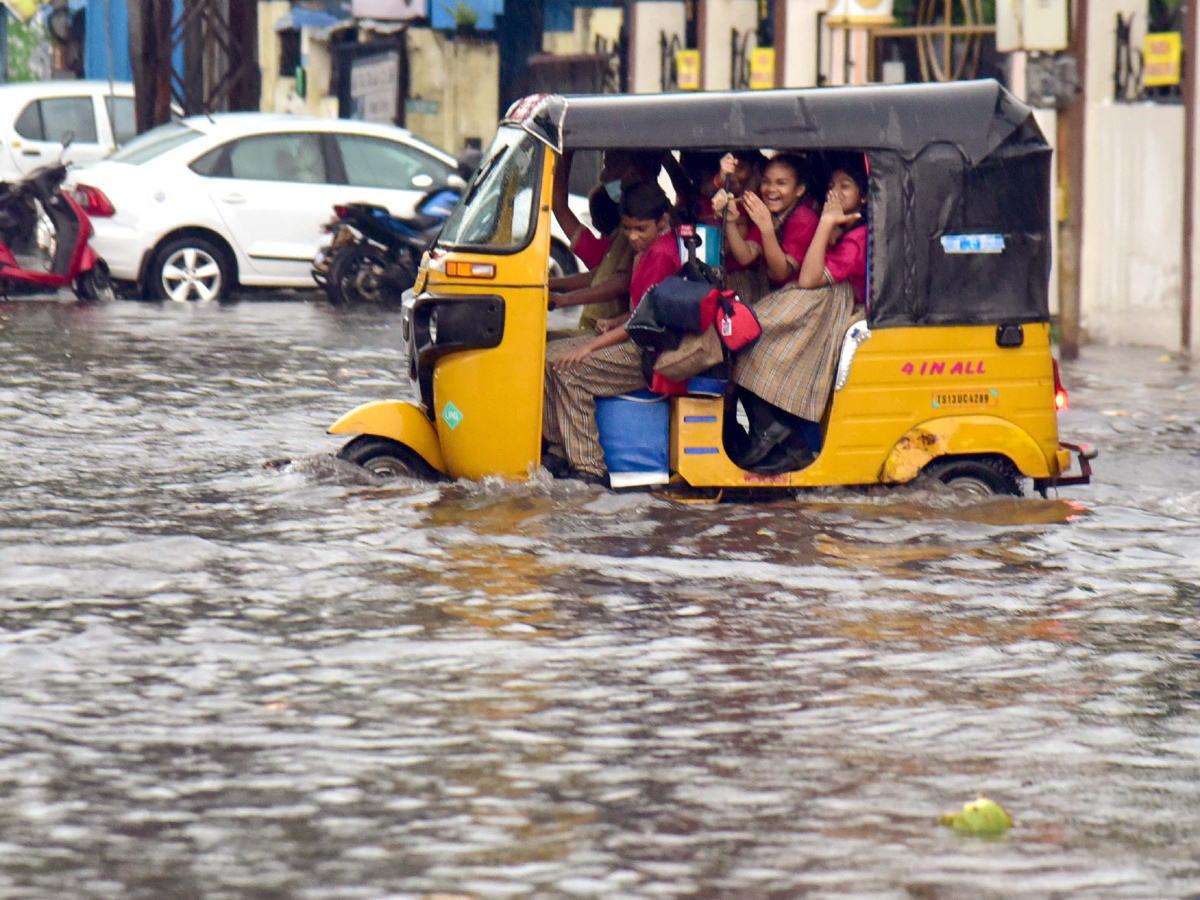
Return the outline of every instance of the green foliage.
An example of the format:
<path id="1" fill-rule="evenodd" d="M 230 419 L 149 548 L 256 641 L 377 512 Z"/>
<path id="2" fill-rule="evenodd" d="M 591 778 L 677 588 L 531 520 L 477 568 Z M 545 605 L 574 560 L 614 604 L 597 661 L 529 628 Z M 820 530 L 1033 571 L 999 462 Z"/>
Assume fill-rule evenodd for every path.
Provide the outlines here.
<path id="1" fill-rule="evenodd" d="M 477 25 L 478 19 L 478 12 L 464 0 L 458 0 L 457 5 L 453 8 L 444 3 L 440 4 L 453 18 L 457 27 L 473 28 Z"/>
<path id="2" fill-rule="evenodd" d="M 42 22 L 37 17 L 24 24 L 14 16 L 10 16 L 7 23 L 8 77 L 10 82 L 38 81 L 38 74 L 32 69 L 32 57 L 37 48 L 48 43 L 48 35 Z"/>
<path id="3" fill-rule="evenodd" d="M 894 0 L 893 7 L 893 12 L 897 25 L 908 26 L 917 24 L 918 0 Z M 962 7 L 964 3 L 970 4 L 973 11 L 976 7 L 976 0 L 954 0 L 951 4 L 951 17 L 954 24 L 965 24 L 965 19 Z M 978 5 L 982 12 L 982 24 L 994 24 L 996 20 L 995 9 L 995 0 L 981 0 Z M 943 3 L 934 1 L 933 6 L 934 17 L 940 19 L 944 8 Z"/>

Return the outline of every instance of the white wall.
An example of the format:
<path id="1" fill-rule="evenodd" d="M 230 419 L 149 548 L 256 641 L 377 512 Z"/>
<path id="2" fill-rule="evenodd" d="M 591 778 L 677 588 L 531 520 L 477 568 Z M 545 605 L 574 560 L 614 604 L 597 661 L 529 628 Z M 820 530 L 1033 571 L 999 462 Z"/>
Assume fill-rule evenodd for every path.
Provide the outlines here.
<path id="1" fill-rule="evenodd" d="M 1080 268 L 1081 294 L 1081 323 L 1086 339 L 1104 343 L 1153 345 L 1177 350 L 1182 344 L 1180 326 L 1182 237 L 1183 107 L 1113 103 L 1113 73 L 1115 66 L 1116 16 L 1135 17 L 1131 45 L 1141 47 L 1146 21 L 1146 3 L 1135 0 L 1090 0 L 1088 10 L 1086 90 L 1087 102 L 1084 141 L 1083 223 Z"/>
<path id="2" fill-rule="evenodd" d="M 574 30 L 570 32 L 545 32 L 543 42 L 544 52 L 559 55 L 594 53 L 596 37 L 603 37 L 614 48 L 619 40 L 623 14 L 622 9 L 588 8 L 577 8 L 574 12 Z"/>
<path id="3" fill-rule="evenodd" d="M 683 0 L 640 0 L 632 4 L 632 67 L 630 86 L 630 93 L 656 93 L 662 90 L 660 35 L 665 32 L 669 43 L 673 35 L 677 35 L 682 48 L 686 26 L 686 10 Z"/>
<path id="4" fill-rule="evenodd" d="M 1102 343 L 1148 345 L 1177 349 L 1182 345 L 1180 332 L 1182 227 L 1183 107 L 1107 103 L 1089 105 L 1084 223 L 1081 275 L 1081 324 L 1088 339 Z"/>
<path id="5" fill-rule="evenodd" d="M 746 33 L 750 34 L 747 51 L 757 46 L 756 36 L 757 26 L 757 0 L 702 0 L 704 32 L 699 38 L 703 62 L 703 89 L 708 90 L 727 90 L 731 88 L 732 32 L 737 29 L 740 47 Z"/>
<path id="6" fill-rule="evenodd" d="M 816 85 L 818 14 L 828 8 L 828 0 L 784 0 L 784 27 L 781 35 L 778 23 L 779 11 L 777 7 L 777 31 L 776 35 L 777 53 L 782 51 L 783 57 L 782 85 L 790 88 L 811 87 Z M 823 29 L 825 47 L 829 46 L 829 29 Z"/>

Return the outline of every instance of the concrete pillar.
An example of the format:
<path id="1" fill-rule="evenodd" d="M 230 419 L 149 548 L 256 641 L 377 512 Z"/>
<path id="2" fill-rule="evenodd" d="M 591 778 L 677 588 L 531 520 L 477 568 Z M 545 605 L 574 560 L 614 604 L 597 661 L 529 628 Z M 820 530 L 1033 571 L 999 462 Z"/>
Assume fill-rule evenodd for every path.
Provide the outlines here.
<path id="1" fill-rule="evenodd" d="M 1184 20 L 1184 80 L 1183 85 L 1185 108 L 1184 162 L 1185 210 L 1183 234 L 1183 271 L 1182 275 L 1183 305 L 1181 320 L 1183 349 L 1192 353 L 1200 344 L 1200 250 L 1195 236 L 1200 228 L 1200 119 L 1200 80 L 1197 76 L 1195 62 L 1200 46 L 1200 13 L 1193 2 L 1188 4 Z"/>
<path id="2" fill-rule="evenodd" d="M 700 14 L 698 18 L 703 27 L 699 37 L 703 71 L 703 86 L 705 90 L 727 90 L 732 87 L 733 33 L 736 29 L 740 48 L 747 34 L 750 38 L 745 44 L 747 53 L 757 45 L 757 0 L 700 0 L 699 5 Z"/>
<path id="3" fill-rule="evenodd" d="M 1073 226 L 1078 229 L 1079 258 L 1072 259 L 1072 248 L 1064 241 L 1062 255 L 1064 287 L 1068 287 L 1073 278 L 1077 281 L 1079 329 L 1085 335 L 1089 325 L 1088 298 L 1100 296 L 1102 288 L 1098 281 L 1104 269 L 1104 247 L 1098 236 L 1104 233 L 1112 213 L 1101 200 L 1109 195 L 1111 186 L 1106 183 L 1104 160 L 1108 144 L 1098 116 L 1086 114 L 1084 109 L 1082 149 L 1083 164 L 1082 197 L 1065 197 L 1068 208 L 1081 211 L 1080 221 Z M 1087 4 L 1086 33 L 1074 37 L 1075 45 L 1086 42 L 1085 65 L 1080 77 L 1084 87 L 1083 101 L 1088 109 L 1111 105 L 1114 97 L 1113 75 L 1116 65 L 1116 18 L 1119 13 L 1127 18 L 1135 13 L 1133 46 L 1140 47 L 1145 33 L 1145 3 L 1134 0 L 1082 0 Z M 1066 155 L 1065 162 L 1070 166 L 1071 154 L 1069 146 L 1061 146 L 1060 151 Z M 1069 114 L 1063 121 L 1071 121 Z"/>
<path id="4" fill-rule="evenodd" d="M 291 9 L 289 0 L 260 0 L 258 12 L 258 58 L 262 74 L 260 97 L 260 110 L 267 112 L 275 111 L 275 99 L 276 85 L 279 79 L 281 44 L 278 34 L 274 29 L 275 23 Z"/>
<path id="5" fill-rule="evenodd" d="M 818 15 L 828 8 L 828 0 L 776 0 L 776 15 L 775 39 L 777 58 L 778 80 L 781 87 L 796 88 L 817 86 L 818 46 Z M 829 29 L 821 27 L 825 35 L 821 38 L 824 47 L 829 48 Z"/>
<path id="6" fill-rule="evenodd" d="M 629 92 L 634 93 L 656 93 L 662 91 L 662 67 L 661 42 L 664 34 L 669 45 L 673 37 L 677 38 L 677 46 L 683 47 L 686 33 L 686 10 L 684 0 L 635 0 L 630 7 L 631 12 L 629 48 Z"/>

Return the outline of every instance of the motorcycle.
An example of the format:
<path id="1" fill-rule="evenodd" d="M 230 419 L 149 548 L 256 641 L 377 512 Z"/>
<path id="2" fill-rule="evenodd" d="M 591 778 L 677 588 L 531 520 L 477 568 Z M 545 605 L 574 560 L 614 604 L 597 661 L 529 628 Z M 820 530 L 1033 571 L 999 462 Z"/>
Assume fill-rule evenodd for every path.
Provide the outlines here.
<path id="1" fill-rule="evenodd" d="M 82 303 L 110 302 L 116 296 L 107 265 L 88 244 L 93 230 L 87 215 L 71 194 L 61 189 L 67 174 L 67 164 L 61 160 L 36 168 L 18 181 L 0 183 L 0 292 L 5 296 L 52 291 L 69 286 Z M 63 143 L 64 151 L 70 142 L 69 136 Z"/>
<path id="2" fill-rule="evenodd" d="M 384 207 L 367 203 L 340 204 L 334 207 L 335 217 L 324 229 L 333 235 L 330 244 L 319 252 L 313 266 L 313 279 L 325 289 L 331 303 L 336 306 L 358 303 L 386 304 L 399 302 L 400 294 L 415 283 L 421 256 L 433 243 L 461 194 L 462 182 L 452 175 L 453 184 L 432 189 L 421 198 L 412 217 L 402 218 L 394 216 Z"/>
<path id="3" fill-rule="evenodd" d="M 457 158 L 457 170 L 447 176 L 444 184 L 430 188 L 416 204 L 414 214 L 408 218 L 395 217 L 384 207 L 366 203 L 351 203 L 334 206 L 335 218 L 323 228 L 333 236 L 329 244 L 317 253 L 312 270 L 313 279 L 326 291 L 331 303 L 336 306 L 359 302 L 398 306 L 402 293 L 414 284 L 422 255 L 433 244 L 479 163 L 481 152 L 477 147 L 468 147 Z"/>

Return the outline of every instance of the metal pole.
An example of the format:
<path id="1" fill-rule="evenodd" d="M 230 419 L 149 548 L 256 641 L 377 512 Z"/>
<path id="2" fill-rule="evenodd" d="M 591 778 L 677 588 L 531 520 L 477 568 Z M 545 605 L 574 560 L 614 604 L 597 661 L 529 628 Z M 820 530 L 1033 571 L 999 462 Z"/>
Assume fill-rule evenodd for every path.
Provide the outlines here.
<path id="1" fill-rule="evenodd" d="M 1059 116 L 1058 143 L 1060 162 L 1059 178 L 1067 192 L 1067 217 L 1060 227 L 1060 322 L 1059 345 L 1061 357 L 1066 361 L 1078 358 L 1081 332 L 1081 260 L 1084 172 L 1084 134 L 1087 100 L 1087 0 L 1075 0 L 1072 26 L 1069 32 L 1069 51 L 1075 55 L 1080 79 L 1079 94 Z"/>
<path id="2" fill-rule="evenodd" d="M 1196 200 L 1195 154 L 1196 102 L 1197 27 L 1200 22 L 1193 0 L 1184 4 L 1184 44 L 1183 67 L 1184 135 L 1183 241 L 1181 263 L 1181 348 L 1186 352 L 1191 351 L 1193 270 L 1193 248 L 1192 241 Z"/>
<path id="3" fill-rule="evenodd" d="M 113 141 L 114 149 L 117 143 L 116 126 L 116 109 L 113 64 L 112 37 L 112 25 L 110 0 L 104 0 L 105 30 L 106 62 L 109 89 L 108 112 Z"/>
<path id="4" fill-rule="evenodd" d="M 9 79 L 8 62 L 8 10 L 2 5 L 0 5 L 0 83 L 7 83 Z"/>

